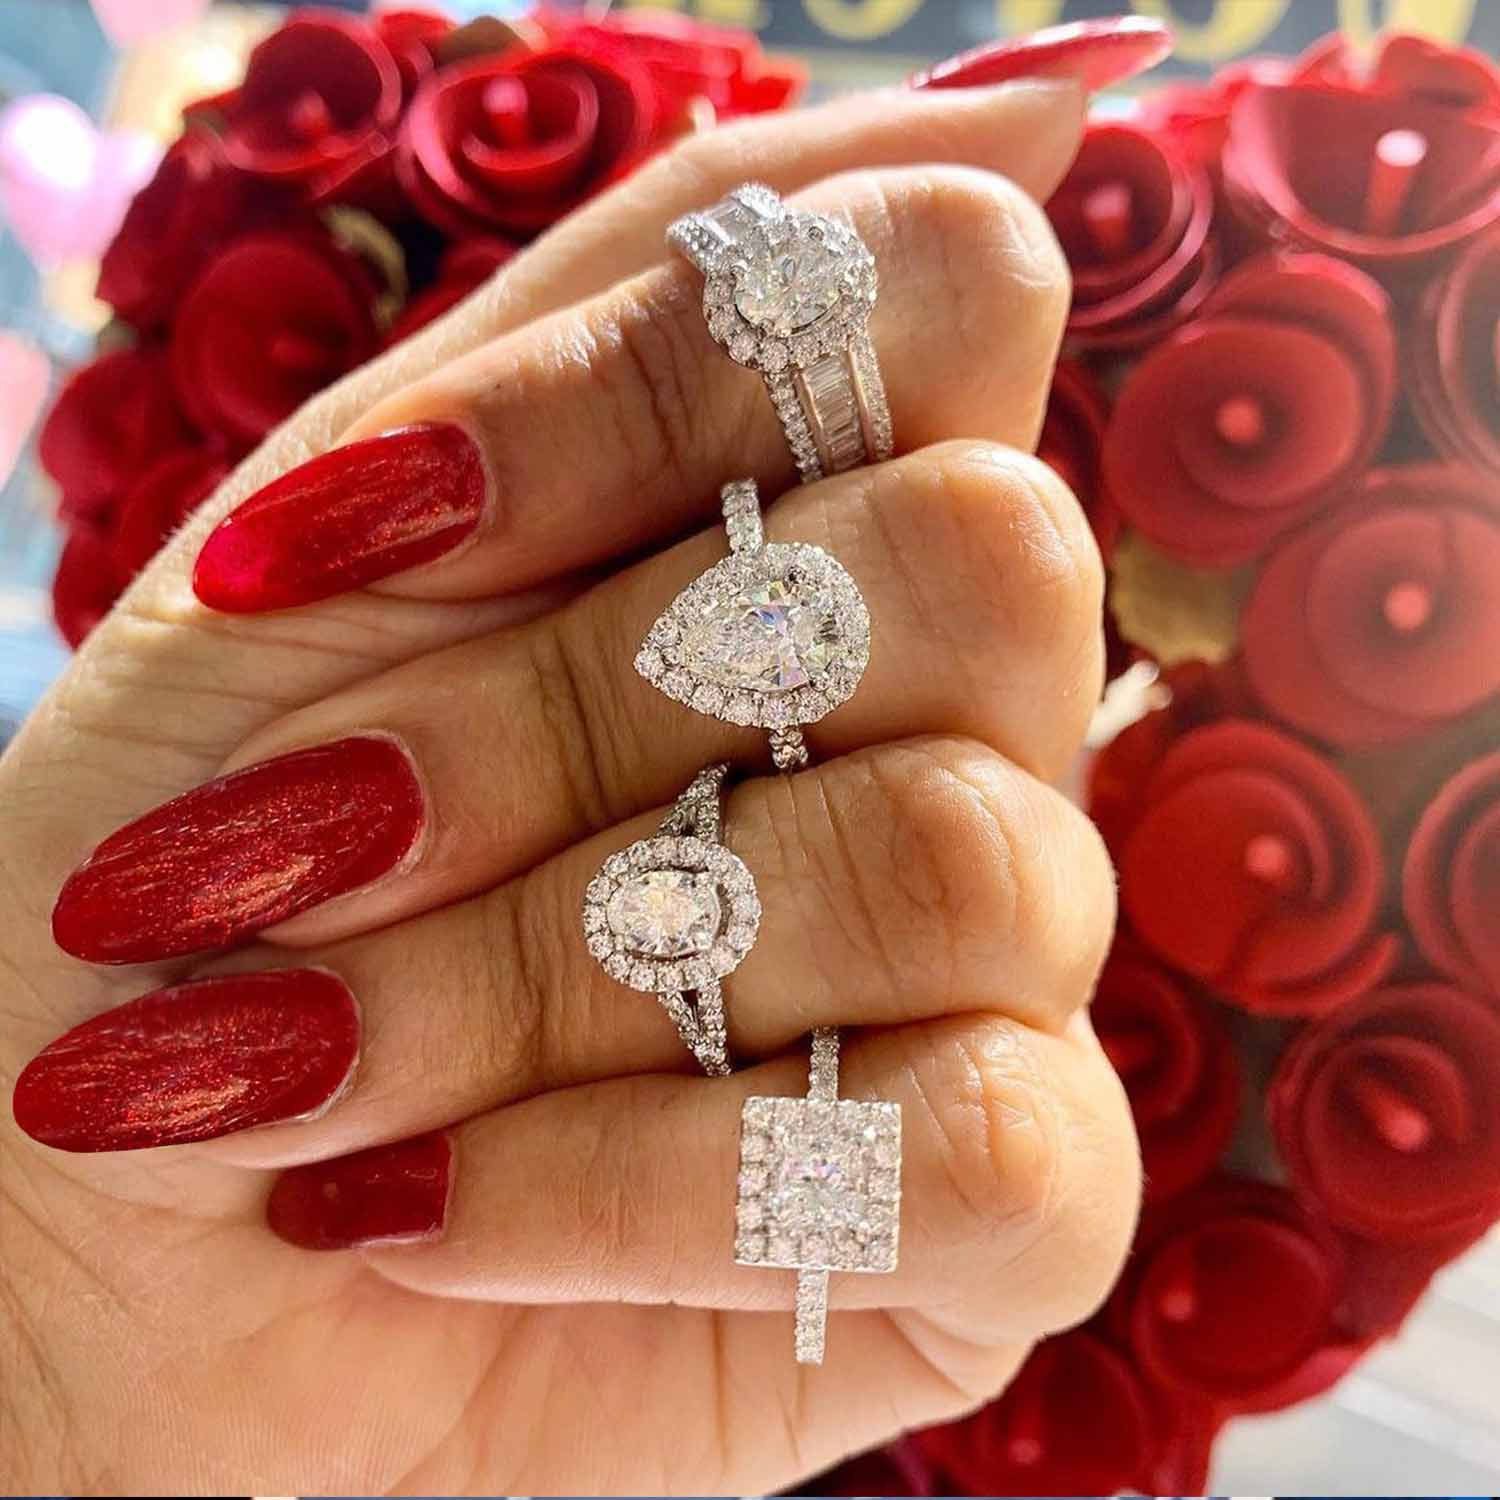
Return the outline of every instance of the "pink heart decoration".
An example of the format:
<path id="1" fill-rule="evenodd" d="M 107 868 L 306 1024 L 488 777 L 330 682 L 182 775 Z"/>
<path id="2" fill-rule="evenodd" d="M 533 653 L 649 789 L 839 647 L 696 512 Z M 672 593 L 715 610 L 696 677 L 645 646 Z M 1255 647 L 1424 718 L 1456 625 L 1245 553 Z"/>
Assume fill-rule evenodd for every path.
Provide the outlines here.
<path id="1" fill-rule="evenodd" d="M 0 207 L 18 241 L 38 267 L 46 268 L 75 258 L 98 258 L 119 226 L 130 199 L 151 175 L 160 154 L 159 144 L 137 132 L 100 133 L 83 109 L 61 96 L 36 94 L 19 97 L 0 111 Z"/>
<path id="2" fill-rule="evenodd" d="M 155 35 L 189 23 L 208 10 L 209 0 L 92 0 L 93 8 L 102 29 L 117 48 L 129 48 Z"/>

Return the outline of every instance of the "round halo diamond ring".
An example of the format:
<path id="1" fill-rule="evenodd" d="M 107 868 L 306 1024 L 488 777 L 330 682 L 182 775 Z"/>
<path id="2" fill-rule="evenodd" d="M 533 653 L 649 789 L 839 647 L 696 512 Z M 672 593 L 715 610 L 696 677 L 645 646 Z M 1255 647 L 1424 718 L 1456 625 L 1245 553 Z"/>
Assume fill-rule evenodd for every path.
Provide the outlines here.
<path id="1" fill-rule="evenodd" d="M 761 910 L 753 879 L 746 865 L 722 844 L 720 796 L 729 767 L 720 763 L 702 771 L 673 805 L 655 837 L 639 841 L 608 858 L 585 892 L 583 922 L 587 947 L 609 975 L 637 991 L 656 994 L 686 1044 L 709 1075 L 722 1076 L 730 1071 L 720 980 L 738 966 L 755 942 Z"/>
<path id="2" fill-rule="evenodd" d="M 850 226 L 820 215 L 790 209 L 770 187 L 747 182 L 710 209 L 685 216 L 668 227 L 668 243 L 705 274 L 703 305 L 710 333 L 736 362 L 763 375 L 804 483 L 890 456 L 893 446 L 889 406 L 867 325 L 877 294 L 876 267 L 871 253 Z"/>
<path id="3" fill-rule="evenodd" d="M 796 1270 L 795 1351 L 799 1363 L 821 1363 L 824 1358 L 829 1271 L 880 1273 L 895 1271 L 898 1262 L 901 1179 L 901 1108 L 892 1102 L 838 1099 L 838 1030 L 822 1028 L 813 1031 L 809 1090 L 805 1099 L 754 1096 L 743 1102 L 734 1259 L 742 1265 Z"/>
<path id="4" fill-rule="evenodd" d="M 688 586 L 654 623 L 634 663 L 641 675 L 673 699 L 725 722 L 768 729 L 776 767 L 789 770 L 808 763 L 800 726 L 818 721 L 853 695 L 869 661 L 871 623 L 864 601 L 848 572 L 825 550 L 810 544 L 765 542 L 755 481 L 741 479 L 724 486 L 721 500 L 732 553 Z"/>

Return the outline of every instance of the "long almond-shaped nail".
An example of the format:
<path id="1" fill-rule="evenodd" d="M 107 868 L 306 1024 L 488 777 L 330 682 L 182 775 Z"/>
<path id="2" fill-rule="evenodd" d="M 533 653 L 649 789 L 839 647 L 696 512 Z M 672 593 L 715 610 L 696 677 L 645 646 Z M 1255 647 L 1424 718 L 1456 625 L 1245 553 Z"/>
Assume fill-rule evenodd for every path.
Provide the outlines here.
<path id="1" fill-rule="evenodd" d="M 451 1147 L 446 1134 L 433 1133 L 284 1171 L 273 1187 L 266 1206 L 267 1224 L 278 1236 L 299 1247 L 317 1250 L 345 1249 L 363 1245 L 420 1240 L 436 1236 L 443 1228 L 448 1205 Z"/>
<path id="2" fill-rule="evenodd" d="M 105 839 L 65 883 L 53 911 L 53 936 L 63 950 L 95 963 L 151 961 L 228 946 L 331 898 L 368 884 L 397 866 L 417 842 L 425 821 L 424 797 L 410 760 L 395 743 L 374 737 L 353 737 L 292 753 L 231 773 L 163 804 Z"/>
<path id="3" fill-rule="evenodd" d="M 1024 79 L 1071 79 L 1091 93 L 1123 81 L 1156 65 L 1171 53 L 1173 40 L 1169 27 L 1142 15 L 1118 17 L 1064 24 L 985 44 L 930 67 L 908 80 L 914 88 L 959 88 L 984 86 Z"/>
<path id="4" fill-rule="evenodd" d="M 464 429 L 449 422 L 415 425 L 335 448 L 293 469 L 247 499 L 211 533 L 197 557 L 192 588 L 203 603 L 224 613 L 254 613 L 302 605 L 350 591 L 431 561 L 453 550 L 473 532 L 483 514 L 487 488 L 484 464 L 476 444 Z"/>
<path id="5" fill-rule="evenodd" d="M 202 1141 L 273 1122 L 299 1118 L 325 1107 L 345 1087 L 358 1055 L 359 1019 L 354 997 L 337 977 L 321 970 L 289 970 L 210 978 L 165 988 L 133 999 L 70 1030 L 39 1053 L 18 1076 L 12 1104 L 20 1128 L 45 1145 L 73 1152 L 111 1151 Z"/>

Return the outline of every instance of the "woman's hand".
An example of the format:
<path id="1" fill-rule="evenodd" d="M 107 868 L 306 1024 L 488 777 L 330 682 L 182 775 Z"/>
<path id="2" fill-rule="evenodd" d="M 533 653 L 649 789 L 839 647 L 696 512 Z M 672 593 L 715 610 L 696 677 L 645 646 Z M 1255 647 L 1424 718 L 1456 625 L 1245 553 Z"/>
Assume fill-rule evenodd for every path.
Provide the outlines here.
<path id="1" fill-rule="evenodd" d="M 1000 1389 L 1035 1338 L 1087 1316 L 1114 1277 L 1133 1223 L 1139 1177 L 1127 1109 L 1084 1010 L 1111 932 L 1113 880 L 1093 828 L 1050 784 L 1072 761 L 1100 686 L 1100 564 L 1077 503 L 1026 451 L 1035 438 L 1067 303 L 1066 269 L 1039 209 L 1078 144 L 1082 94 L 1059 84 L 883 96 L 695 138 L 567 222 L 441 323 L 325 394 L 243 466 L 104 621 L 0 765 L 6 1079 L 80 1021 L 105 1015 L 29 1069 L 15 1112 L 50 1149 L 3 1121 L 6 1481 L 17 1491 L 763 1492 L 905 1428 L 954 1415 Z M 764 740 L 669 703 L 631 670 L 653 617 L 724 549 L 712 517 L 719 483 L 747 473 L 763 485 L 771 537 L 826 544 L 860 584 L 874 623 L 872 663 L 854 699 L 809 732 L 813 769 L 741 781 L 726 808 L 726 841 L 754 872 L 765 910 L 757 947 L 724 986 L 738 1074 L 703 1079 L 655 1002 L 609 981 L 582 945 L 579 898 L 604 855 L 643 835 L 705 762 L 764 763 Z M 801 490 L 761 382 L 722 356 L 702 323 L 695 273 L 662 257 L 663 226 L 750 176 L 853 222 L 878 259 L 883 295 L 872 324 L 895 416 L 897 459 Z M 734 1266 L 732 1209 L 741 1100 L 804 1090 L 807 1031 L 846 1026 L 845 1093 L 900 1102 L 906 1120 L 902 1264 L 891 1277 L 835 1277 L 827 1364 L 800 1368 L 790 1359 L 790 1275 Z M 336 446 L 341 455 L 285 482 L 232 544 L 208 535 L 242 500 L 304 460 Z M 111 1007 L 186 980 L 215 980 L 110 1016 Z"/>

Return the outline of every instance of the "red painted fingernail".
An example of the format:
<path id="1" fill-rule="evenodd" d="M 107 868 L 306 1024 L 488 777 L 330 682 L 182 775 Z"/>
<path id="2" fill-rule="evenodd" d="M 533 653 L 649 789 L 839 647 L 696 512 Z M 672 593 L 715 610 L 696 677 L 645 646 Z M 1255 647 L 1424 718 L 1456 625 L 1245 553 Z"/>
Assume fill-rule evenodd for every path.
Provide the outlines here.
<path id="1" fill-rule="evenodd" d="M 67 952 L 96 963 L 128 963 L 156 960 L 230 945 L 337 895 L 362 887 L 394 868 L 414 846 L 426 821 L 423 795 L 414 770 L 400 747 L 384 739 L 357 737 L 295 752 L 223 776 L 158 807 L 108 837 L 68 879 L 55 905 L 52 919 L 55 942 Z"/>
<path id="2" fill-rule="evenodd" d="M 1072 79 L 1091 93 L 1126 80 L 1156 65 L 1170 54 L 1174 40 L 1167 26 L 1144 16 L 1122 16 L 1049 27 L 1026 35 L 998 40 L 960 54 L 913 76 L 908 83 L 915 88 L 959 88 L 984 86 L 1023 79 Z"/>
<path id="3" fill-rule="evenodd" d="M 346 1085 L 358 1053 L 359 1020 L 355 1000 L 339 978 L 319 970 L 289 970 L 203 979 L 166 988 L 135 998 L 70 1030 L 39 1053 L 19 1075 L 13 1094 L 14 1117 L 25 1132 L 46 1145 L 72 1152 L 112 1151 L 207 1140 L 268 1123 L 303 1117 L 327 1105 Z"/>
<path id="4" fill-rule="evenodd" d="M 248 498 L 212 532 L 198 555 L 192 588 L 203 603 L 221 612 L 252 613 L 302 605 L 362 587 L 447 554 L 473 532 L 483 512 L 486 493 L 485 468 L 476 443 L 462 428 L 445 422 L 411 426 L 334 449 L 295 468 Z"/>
<path id="5" fill-rule="evenodd" d="M 445 1133 L 435 1133 L 284 1171 L 273 1187 L 265 1209 L 269 1226 L 280 1238 L 305 1249 L 334 1250 L 364 1245 L 418 1240 L 436 1236 L 443 1228 L 448 1205 L 451 1146 Z"/>

